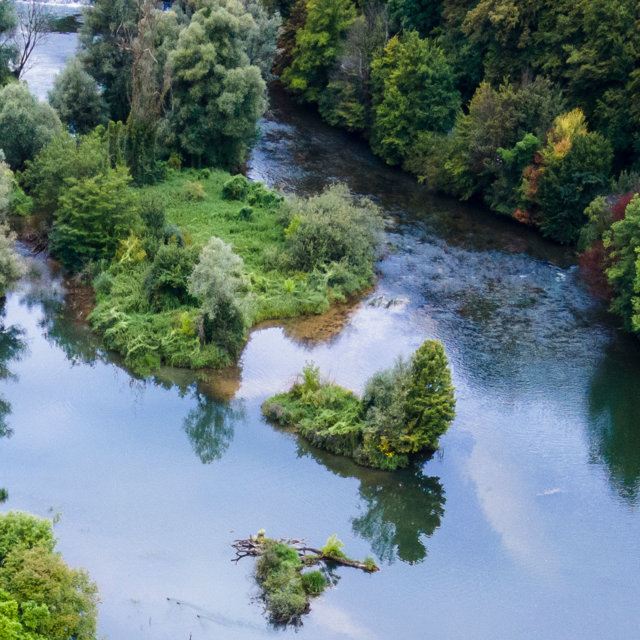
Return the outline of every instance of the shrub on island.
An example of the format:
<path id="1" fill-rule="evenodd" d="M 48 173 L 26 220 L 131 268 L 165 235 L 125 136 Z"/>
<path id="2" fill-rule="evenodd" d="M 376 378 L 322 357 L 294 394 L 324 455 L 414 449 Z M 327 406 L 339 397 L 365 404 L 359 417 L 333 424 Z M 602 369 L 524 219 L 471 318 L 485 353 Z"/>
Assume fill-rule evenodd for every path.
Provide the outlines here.
<path id="1" fill-rule="evenodd" d="M 336 454 L 351 457 L 360 465 L 390 470 L 407 467 L 416 456 L 438 449 L 439 439 L 447 430 L 455 414 L 455 399 L 447 358 L 440 341 L 426 340 L 409 360 L 399 359 L 392 368 L 375 374 L 368 382 L 362 400 L 352 392 L 332 383 L 322 381 L 317 367 L 307 364 L 300 378 L 288 392 L 275 395 L 263 404 L 263 413 L 269 420 L 281 426 L 291 428 L 314 445 Z"/>

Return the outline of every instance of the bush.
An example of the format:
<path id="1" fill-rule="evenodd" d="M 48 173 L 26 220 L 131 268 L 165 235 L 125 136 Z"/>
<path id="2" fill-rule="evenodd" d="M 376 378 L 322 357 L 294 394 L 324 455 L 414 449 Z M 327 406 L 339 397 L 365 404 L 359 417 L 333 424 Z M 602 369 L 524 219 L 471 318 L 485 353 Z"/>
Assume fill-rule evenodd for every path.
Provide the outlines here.
<path id="1" fill-rule="evenodd" d="M 31 94 L 25 85 L 17 83 L 10 83 L 0 89 L 0 148 L 4 151 L 7 161 L 13 170 L 22 169 L 26 161 L 34 158 L 37 153 L 55 136 L 61 132 L 62 128 L 60 121 L 56 113 L 49 105 L 39 102 L 35 96 Z"/>
<path id="2" fill-rule="evenodd" d="M 190 301 L 189 288 L 189 278 L 193 270 L 198 254 L 192 249 L 182 247 L 175 243 L 170 243 L 159 248 L 146 278 L 145 287 L 151 307 L 157 310 L 175 309 Z"/>
<path id="3" fill-rule="evenodd" d="M 188 199 L 194 201 L 198 202 L 204 200 L 206 196 L 202 183 L 198 181 L 192 181 L 194 182 L 186 181 L 186 187 L 187 195 Z"/>
<path id="4" fill-rule="evenodd" d="M 327 585 L 326 579 L 321 571 L 312 571 L 314 572 L 305 573 L 301 575 L 302 584 L 304 591 L 307 595 L 314 596 L 320 595 L 325 589 Z"/>
<path id="5" fill-rule="evenodd" d="M 82 134 L 88 132 L 99 124 L 106 124 L 107 107 L 96 80 L 87 73 L 81 61 L 74 57 L 66 65 L 62 72 L 56 76 L 53 87 L 49 94 L 49 102 L 56 111 L 62 121 L 66 124 L 72 132 Z"/>
<path id="6" fill-rule="evenodd" d="M 249 182 L 243 175 L 239 174 L 230 178 L 223 184 L 222 193 L 222 197 L 226 200 L 244 200 L 246 197 L 249 190 Z"/>
<path id="7" fill-rule="evenodd" d="M 78 271 L 89 261 L 103 259 L 113 259 L 120 240 L 127 238 L 132 230 L 136 230 L 140 225 L 134 192 L 129 187 L 130 177 L 126 168 L 119 167 L 93 177 L 67 181 L 70 187 L 60 195 L 51 238 L 51 250 L 67 268 L 73 271 Z"/>
<path id="8" fill-rule="evenodd" d="M 293 199 L 290 206 L 290 224 L 286 231 L 287 241 L 286 248 L 288 257 L 293 268 L 309 272 L 315 269 L 326 269 L 336 263 L 341 263 L 362 282 L 369 282 L 373 277 L 373 267 L 383 225 L 380 209 L 372 202 L 366 199 L 356 200 L 345 185 L 335 185 L 326 190 L 323 194 L 304 199 L 298 198 Z"/>
<path id="9" fill-rule="evenodd" d="M 240 300 L 240 291 L 245 285 L 245 280 L 242 259 L 234 253 L 230 245 L 213 236 L 202 251 L 189 279 L 189 293 L 199 300 L 204 318 L 203 329 L 205 339 L 208 343 L 214 339 L 235 353 L 243 341 L 246 328 L 245 311 Z"/>

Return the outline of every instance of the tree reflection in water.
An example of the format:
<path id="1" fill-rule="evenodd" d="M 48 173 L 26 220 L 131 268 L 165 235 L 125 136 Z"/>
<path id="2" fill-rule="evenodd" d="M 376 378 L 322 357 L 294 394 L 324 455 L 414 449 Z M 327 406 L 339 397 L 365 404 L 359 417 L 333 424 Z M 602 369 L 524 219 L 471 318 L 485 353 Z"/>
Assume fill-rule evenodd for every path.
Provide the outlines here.
<path id="1" fill-rule="evenodd" d="M 356 477 L 360 482 L 359 492 L 363 513 L 352 519 L 353 532 L 370 542 L 373 552 L 381 562 L 393 563 L 396 559 L 412 564 L 420 563 L 428 554 L 424 539 L 431 536 L 440 525 L 444 512 L 445 497 L 443 488 L 438 478 L 424 475 L 420 466 L 394 472 L 379 471 L 358 466 L 349 459 L 317 449 L 300 439 L 299 446 L 299 455 L 309 455 L 340 477 Z"/>
<path id="2" fill-rule="evenodd" d="M 23 330 L 15 326 L 6 326 L 4 320 L 4 307 L 0 312 L 0 381 L 11 380 L 15 380 L 15 375 L 9 370 L 9 363 L 18 360 L 26 349 Z M 0 438 L 10 436 L 12 431 L 7 421 L 8 416 L 11 411 L 11 405 L 4 397 L 0 396 Z M 8 495 L 5 489 L 0 488 L 0 504 L 7 499 Z"/>
<path id="3" fill-rule="evenodd" d="M 605 357 L 600 363 L 591 382 L 589 392 L 590 430 L 589 435 L 592 461 L 603 463 L 607 468 L 610 482 L 619 495 L 633 504 L 637 503 L 640 490 L 640 353 L 636 343 L 630 344 L 631 338 L 625 336 L 619 339 L 623 344 L 609 348 Z"/>
<path id="4" fill-rule="evenodd" d="M 236 423 L 243 420 L 245 415 L 243 402 L 234 400 L 224 401 L 213 399 L 200 393 L 196 393 L 197 402 L 196 407 L 189 412 L 184 421 L 184 429 L 192 444 L 194 451 L 203 464 L 208 464 L 221 458 L 232 442 Z"/>

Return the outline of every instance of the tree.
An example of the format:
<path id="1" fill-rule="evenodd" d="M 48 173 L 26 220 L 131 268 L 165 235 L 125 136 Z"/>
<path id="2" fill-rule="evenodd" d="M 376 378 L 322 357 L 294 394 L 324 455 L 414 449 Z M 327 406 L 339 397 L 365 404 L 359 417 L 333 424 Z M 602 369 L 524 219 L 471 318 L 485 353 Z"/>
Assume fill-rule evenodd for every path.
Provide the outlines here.
<path id="1" fill-rule="evenodd" d="M 87 133 L 100 124 L 106 124 L 107 106 L 97 82 L 85 70 L 79 58 L 73 57 L 63 70 L 55 79 L 53 88 L 49 93 L 49 102 L 56 111 L 63 123 L 67 124 L 71 132 L 82 134 Z"/>
<path id="2" fill-rule="evenodd" d="M 604 232 L 604 247 L 610 251 L 610 266 L 605 270 L 608 280 L 614 291 L 615 296 L 611 304 L 611 311 L 620 316 L 626 329 L 640 334 L 640 197 L 636 194 L 626 209 L 624 218 L 612 224 L 610 230 Z"/>
<path id="3" fill-rule="evenodd" d="M 442 18 L 442 8 L 443 2 L 440 0 L 390 0 L 389 5 L 389 12 L 398 30 L 403 30 L 408 31 L 415 30 L 423 37 L 429 36 L 433 30 L 441 24 Z"/>
<path id="4" fill-rule="evenodd" d="M 79 180 L 105 173 L 110 165 L 104 129 L 98 129 L 88 134 L 75 138 L 65 131 L 53 138 L 34 158 L 26 163 L 26 167 L 21 176 L 21 184 L 33 198 L 35 211 L 49 219 L 57 208 L 60 194 L 67 189 L 69 179 Z"/>
<path id="5" fill-rule="evenodd" d="M 35 0 L 28 0 L 26 7 L 17 13 L 18 17 L 18 24 L 14 36 L 17 52 L 13 65 L 13 73 L 19 79 L 27 69 L 29 61 L 36 47 L 48 36 L 49 30 L 50 15 L 46 4 Z"/>
<path id="6" fill-rule="evenodd" d="M 14 281 L 20 278 L 26 273 L 24 262 L 15 252 L 13 247 L 16 237 L 3 222 L 0 226 L 0 299 L 4 298 Z"/>
<path id="7" fill-rule="evenodd" d="M 265 84 L 257 67 L 250 65 L 248 57 L 244 50 L 246 34 L 256 23 L 237 0 L 205 0 L 199 10 L 194 14 L 188 27 L 181 32 L 176 49 L 170 54 L 169 63 L 173 69 L 173 107 L 169 117 L 171 129 L 170 140 L 195 165 L 209 165 L 235 168 L 244 161 L 249 143 L 257 135 L 257 122 L 266 109 Z"/>
<path id="8" fill-rule="evenodd" d="M 90 261 L 102 259 L 109 260 L 113 258 L 120 242 L 139 226 L 139 218 L 135 203 L 135 193 L 128 187 L 131 179 L 127 169 L 123 167 L 118 167 L 97 175 L 79 179 L 68 179 L 69 187 L 59 196 L 53 229 L 51 235 L 51 247 L 53 254 L 61 260 L 65 267 L 76 272 Z"/>
<path id="9" fill-rule="evenodd" d="M 324 119 L 334 126 L 339 125 L 351 130 L 366 130 L 370 124 L 371 92 L 371 63 L 387 42 L 390 28 L 388 11 L 385 5 L 378 2 L 370 2 L 365 6 L 363 15 L 359 16 L 350 26 L 346 34 L 342 48 L 342 54 L 335 63 L 330 74 L 327 88 L 319 98 L 319 110 Z"/>
<path id="10" fill-rule="evenodd" d="M 257 66 L 260 70 L 266 83 L 273 78 L 272 69 L 277 48 L 276 43 L 282 22 L 279 13 L 269 14 L 258 0 L 244 0 L 246 9 L 252 16 L 255 24 L 247 31 L 246 37 L 245 48 L 251 64 Z"/>
<path id="11" fill-rule="evenodd" d="M 407 436 L 410 443 L 411 451 L 416 452 L 426 449 L 437 449 L 440 436 L 446 432 L 455 415 L 455 399 L 448 362 L 444 349 L 439 341 L 426 340 L 412 356 L 410 381 L 408 386 L 406 406 Z"/>
<path id="12" fill-rule="evenodd" d="M 309 272 L 315 269 L 324 270 L 335 264 L 343 264 L 348 272 L 369 282 L 373 275 L 373 266 L 383 224 L 380 210 L 371 200 L 354 198 L 346 185 L 339 184 L 328 188 L 324 193 L 306 199 L 296 198 L 291 201 L 291 223 L 286 231 L 287 239 L 287 256 L 293 268 Z"/>
<path id="13" fill-rule="evenodd" d="M 8 553 L 0 570 L 0 587 L 24 610 L 40 608 L 39 615 L 30 617 L 35 631 L 49 640 L 94 640 L 96 630 L 97 604 L 98 598 L 96 585 L 91 583 L 85 571 L 70 569 L 60 556 L 52 551 L 48 546 L 36 545 L 30 548 L 19 544 Z M 43 615 L 42 608 L 46 608 L 48 615 Z"/>
<path id="14" fill-rule="evenodd" d="M 104 88 L 103 96 L 109 108 L 109 116 L 115 121 L 126 121 L 130 110 L 132 54 L 129 38 L 135 31 L 138 19 L 138 0 L 96 0 L 84 10 L 84 20 L 79 34 L 80 42 L 80 57 L 90 75 Z"/>
<path id="15" fill-rule="evenodd" d="M 561 150 L 560 144 L 568 140 L 571 148 L 565 153 L 555 153 L 547 157 L 542 172 L 537 198 L 543 217 L 541 227 L 542 233 L 561 243 L 571 243 L 577 241 L 582 228 L 587 221 L 585 209 L 596 196 L 607 191 L 613 155 L 611 144 L 599 133 L 585 133 L 565 137 L 553 147 Z"/>
<path id="16" fill-rule="evenodd" d="M 0 148 L 4 151 L 7 160 L 12 169 L 21 169 L 26 161 L 33 158 L 62 128 L 60 121 L 56 113 L 49 105 L 39 102 L 23 84 L 12 83 L 0 89 Z"/>
<path id="17" fill-rule="evenodd" d="M 442 50 L 434 41 L 422 38 L 415 32 L 409 32 L 401 38 L 396 36 L 390 40 L 381 56 L 374 60 L 372 67 L 373 105 L 372 149 L 390 164 L 399 164 L 408 153 L 412 145 L 423 132 L 443 132 L 450 129 L 460 105 L 460 96 L 455 87 L 455 78 Z"/>
<path id="18" fill-rule="evenodd" d="M 17 54 L 15 44 L 12 37 L 17 23 L 17 19 L 14 4 L 11 0 L 0 0 L 0 86 L 6 83 L 11 74 L 11 64 Z"/>
<path id="19" fill-rule="evenodd" d="M 293 91 L 307 101 L 317 102 L 328 83 L 328 72 L 340 54 L 342 38 L 357 15 L 352 0 L 308 0 L 306 7 L 306 21 L 304 27 L 296 32 L 296 44 L 292 53 L 292 63 L 282 72 L 282 81 Z"/>
<path id="20" fill-rule="evenodd" d="M 214 236 L 209 241 L 202 251 L 199 259 L 189 279 L 189 292 L 199 300 L 203 317 L 201 328 L 201 339 L 207 342 L 214 340 L 227 348 L 232 353 L 238 349 L 244 337 L 245 325 L 245 310 L 240 300 L 240 292 L 245 286 L 243 259 L 233 252 L 231 245 Z"/>

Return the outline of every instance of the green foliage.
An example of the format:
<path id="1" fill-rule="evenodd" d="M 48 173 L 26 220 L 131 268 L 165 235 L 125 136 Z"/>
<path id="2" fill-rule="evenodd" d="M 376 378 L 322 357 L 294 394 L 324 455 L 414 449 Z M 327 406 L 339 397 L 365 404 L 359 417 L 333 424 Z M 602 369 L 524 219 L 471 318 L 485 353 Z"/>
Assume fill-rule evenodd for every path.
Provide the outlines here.
<path id="1" fill-rule="evenodd" d="M 282 72 L 282 80 L 290 89 L 307 101 L 317 102 L 328 81 L 328 72 L 340 53 L 341 39 L 356 16 L 355 8 L 351 0 L 308 0 L 306 4 L 306 20 L 303 27 L 296 32 L 291 64 Z"/>
<path id="2" fill-rule="evenodd" d="M 109 115 L 112 120 L 125 122 L 129 114 L 132 76 L 132 44 L 126 40 L 126 34 L 135 33 L 138 16 L 138 3 L 134 0 L 96 0 L 83 11 L 83 22 L 80 32 L 80 57 L 88 72 L 104 89 L 103 97 L 109 108 Z"/>
<path id="3" fill-rule="evenodd" d="M 344 544 L 339 538 L 338 540 L 337 534 L 333 534 L 333 535 L 329 537 L 324 545 L 321 550 L 323 555 L 328 557 L 335 558 L 345 558 L 344 548 Z"/>
<path id="4" fill-rule="evenodd" d="M 55 213 L 55 219 L 51 239 L 51 250 L 67 268 L 73 271 L 77 271 L 90 261 L 113 258 L 120 241 L 139 226 L 139 217 L 135 204 L 135 195 L 128 186 L 131 179 L 126 168 L 119 167 L 88 178 L 70 179 L 68 189 L 59 196 L 59 207 Z"/>
<path id="5" fill-rule="evenodd" d="M 276 42 L 282 21 L 278 13 L 269 14 L 259 0 L 250 0 L 246 3 L 246 8 L 253 18 L 254 23 L 245 35 L 245 50 L 249 58 L 250 63 L 260 69 L 263 79 L 267 82 L 273 78 L 272 69 L 276 52 Z"/>
<path id="6" fill-rule="evenodd" d="M 395 23 L 397 30 L 411 31 L 414 30 L 418 32 L 424 37 L 429 36 L 434 29 L 440 25 L 443 2 L 431 0 L 389 0 L 389 11 Z"/>
<path id="7" fill-rule="evenodd" d="M 258 119 L 266 110 L 265 90 L 266 86 L 258 68 L 250 64 L 245 49 L 245 33 L 255 25 L 255 21 L 238 0 L 205 0 L 194 14 L 188 27 L 181 32 L 176 49 L 171 52 L 169 60 L 174 74 L 172 94 L 173 108 L 170 114 L 171 131 L 170 140 L 192 164 L 231 167 L 237 167 L 244 161 L 248 144 L 256 135 Z"/>
<path id="8" fill-rule="evenodd" d="M 54 110 L 48 105 L 38 101 L 25 85 L 17 83 L 11 83 L 0 89 L 0 147 L 4 152 L 7 161 L 12 169 L 21 169 L 26 161 L 32 159 L 62 129 L 60 121 Z"/>
<path id="9" fill-rule="evenodd" d="M 14 282 L 25 274 L 26 270 L 24 262 L 15 252 L 13 246 L 16 238 L 14 234 L 3 222 L 0 226 L 0 299 L 4 298 Z"/>
<path id="10" fill-rule="evenodd" d="M 68 62 L 63 70 L 55 79 L 53 88 L 49 93 L 49 102 L 58 114 L 62 122 L 68 126 L 71 132 L 82 134 L 87 133 L 96 126 L 100 124 L 106 124 L 106 115 L 107 107 L 97 83 L 85 70 L 83 65 L 79 59 L 74 57 Z"/>
<path id="11" fill-rule="evenodd" d="M 263 414 L 271 421 L 294 430 L 314 445 L 340 455 L 351 457 L 359 464 L 389 470 L 408 466 L 412 459 L 424 452 L 431 452 L 437 449 L 440 436 L 445 433 L 455 414 L 455 401 L 447 359 L 441 344 L 435 341 L 425 341 L 407 363 L 400 359 L 392 369 L 376 374 L 368 381 L 363 399 L 336 385 L 321 382 L 318 369 L 309 365 L 303 370 L 302 379 L 295 383 L 289 392 L 275 395 L 263 404 Z"/>
<path id="12" fill-rule="evenodd" d="M 197 258 L 197 252 L 190 248 L 180 246 L 175 243 L 160 246 L 157 252 L 147 275 L 144 287 L 149 299 L 151 308 L 159 311 L 172 309 L 176 309 L 190 301 L 189 286 L 188 282 Z"/>
<path id="13" fill-rule="evenodd" d="M 214 236 L 203 249 L 199 259 L 189 279 L 189 292 L 199 300 L 204 318 L 202 334 L 206 342 L 215 341 L 225 346 L 233 355 L 237 354 L 243 342 L 246 329 L 245 313 L 239 292 L 245 285 L 242 259 L 234 253 L 230 245 Z"/>
<path id="14" fill-rule="evenodd" d="M 54 550 L 55 544 L 51 522 L 25 513 L 10 512 L 0 516 L 0 629 L 3 639 L 12 640 L 95 640 L 98 590 L 84 571 L 70 569 Z"/>
<path id="15" fill-rule="evenodd" d="M 604 232 L 604 243 L 606 248 L 610 249 L 610 264 L 606 271 L 607 278 L 614 291 L 614 297 L 611 303 L 611 310 L 621 318 L 626 330 L 635 332 L 640 335 L 640 197 L 636 194 L 627 207 L 623 219 L 613 223 L 610 230 Z"/>
<path id="16" fill-rule="evenodd" d="M 264 540 L 264 552 L 260 557 L 256 566 L 256 576 L 261 586 L 267 610 L 272 621 L 277 624 L 286 624 L 294 621 L 307 611 L 309 606 L 301 575 L 302 565 L 298 552 L 284 543 L 271 540 Z"/>
<path id="17" fill-rule="evenodd" d="M 313 571 L 311 572 L 301 574 L 302 587 L 303 587 L 305 593 L 309 596 L 318 596 L 327 588 L 327 580 L 321 571 Z"/>
<path id="18" fill-rule="evenodd" d="M 58 207 L 58 198 L 67 189 L 70 180 L 80 181 L 106 172 L 109 167 L 109 160 L 107 146 L 103 130 L 99 128 L 90 134 L 75 138 L 65 131 L 52 139 L 36 156 L 33 160 L 26 163 L 26 168 L 21 177 L 21 183 L 33 199 L 34 208 L 36 212 L 49 218 Z"/>
<path id="19" fill-rule="evenodd" d="M 399 164 L 407 155 L 412 145 L 421 133 L 430 131 L 443 132 L 451 128 L 460 105 L 460 96 L 455 87 L 455 77 L 442 49 L 434 41 L 420 38 L 417 32 L 408 32 L 401 37 L 395 36 L 387 44 L 382 55 L 372 62 L 371 77 L 373 89 L 373 125 L 371 142 L 373 150 L 391 164 Z"/>
<path id="20" fill-rule="evenodd" d="M 545 166 L 539 192 L 539 202 L 544 216 L 541 228 L 544 234 L 562 243 L 576 242 L 581 229 L 586 222 L 584 210 L 596 195 L 606 192 L 611 168 L 612 152 L 610 143 L 598 133 L 588 133 L 574 139 L 568 153 L 563 157 L 555 159 Z"/>
<path id="21" fill-rule="evenodd" d="M 200 201 L 204 200 L 206 196 L 202 183 L 199 181 L 192 181 L 194 182 L 187 181 L 186 185 L 187 191 L 187 195 L 190 200 L 196 201 Z"/>
<path id="22" fill-rule="evenodd" d="M 318 100 L 319 109 L 323 118 L 333 125 L 338 125 L 354 131 L 365 131 L 369 129 L 371 118 L 371 64 L 374 58 L 379 55 L 388 38 L 389 26 L 389 18 L 386 6 L 378 2 L 370 2 L 364 8 L 364 13 L 351 23 L 345 36 L 340 57 L 336 61 L 330 73 L 327 88 L 323 91 Z"/>
<path id="23" fill-rule="evenodd" d="M 12 35 L 17 24 L 17 18 L 14 3 L 10 0 L 0 0 L 0 86 L 5 84 L 11 75 L 11 71 L 10 64 L 14 59 L 17 53 L 16 48 L 10 37 Z"/>
<path id="24" fill-rule="evenodd" d="M 227 200 L 244 200 L 249 190 L 249 182 L 242 174 L 236 174 L 224 183 L 222 190 L 222 197 Z"/>
<path id="25" fill-rule="evenodd" d="M 373 266 L 382 228 L 381 210 L 367 198 L 359 200 L 353 197 L 346 186 L 339 184 L 329 188 L 322 194 L 305 199 L 293 199 L 290 206 L 290 224 L 286 231 L 286 245 L 287 255 L 293 267 L 304 271 L 323 269 L 329 272 L 334 266 L 342 265 L 346 271 L 354 275 L 356 281 L 339 283 L 337 277 L 335 284 L 348 284 L 344 289 L 346 293 L 362 288 L 373 280 Z"/>

